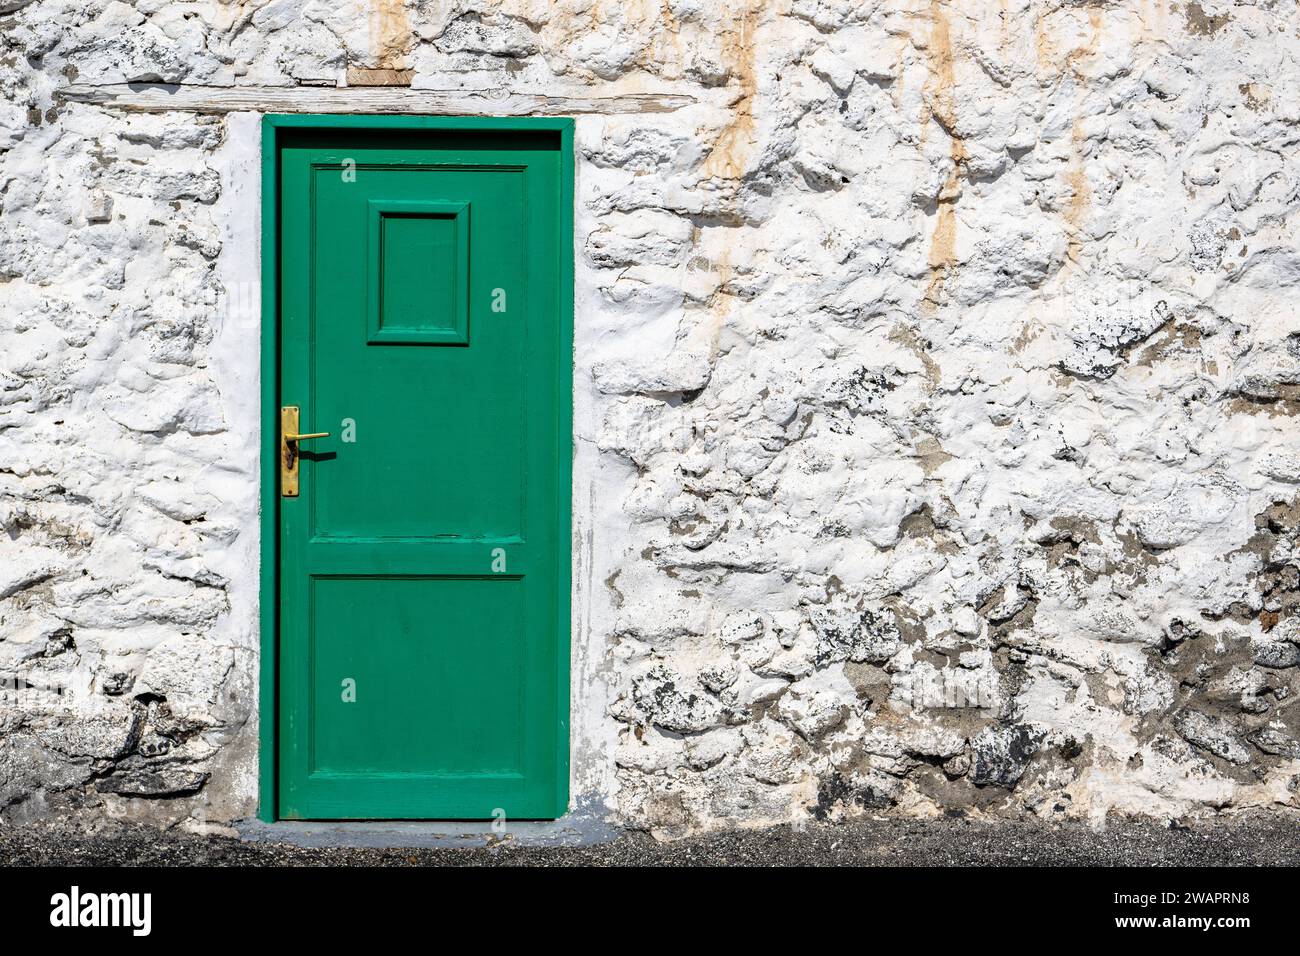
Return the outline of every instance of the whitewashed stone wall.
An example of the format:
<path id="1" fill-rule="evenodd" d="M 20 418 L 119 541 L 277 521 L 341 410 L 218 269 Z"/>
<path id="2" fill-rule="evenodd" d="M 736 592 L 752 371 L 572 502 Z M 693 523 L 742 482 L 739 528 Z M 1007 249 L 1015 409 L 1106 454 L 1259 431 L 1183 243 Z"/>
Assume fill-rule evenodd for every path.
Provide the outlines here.
<path id="1" fill-rule="evenodd" d="M 1295 217 L 1300 180 L 1300 22 L 1294 2 L 682 0 L 422 3 L 0 0 L 0 678 L 0 819 L 80 810 L 196 826 L 251 814 L 256 794 L 257 500 L 256 117 L 235 109 L 365 109 L 400 92 L 334 88 L 410 71 L 415 90 L 480 96 L 481 111 L 579 113 L 575 434 L 574 798 L 665 837 L 721 826 L 884 812 L 1102 816 L 1108 811 L 1174 814 L 1300 804 L 1300 432 L 1300 264 Z M 204 110 L 137 111 L 153 95 Z"/>

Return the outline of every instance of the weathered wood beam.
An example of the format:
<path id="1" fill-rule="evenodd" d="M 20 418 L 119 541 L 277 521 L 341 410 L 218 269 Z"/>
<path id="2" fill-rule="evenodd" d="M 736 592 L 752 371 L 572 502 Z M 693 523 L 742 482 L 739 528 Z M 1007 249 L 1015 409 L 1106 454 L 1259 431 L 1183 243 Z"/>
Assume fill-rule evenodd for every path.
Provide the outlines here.
<path id="1" fill-rule="evenodd" d="M 57 95 L 65 100 L 134 112 L 188 111 L 213 115 L 244 111 L 283 113 L 331 113 L 538 116 L 627 113 L 665 113 L 693 104 L 696 98 L 688 95 L 660 93 L 579 97 L 524 94 L 492 95 L 472 92 L 426 90 L 395 87 L 289 87 L 213 86 L 150 83 L 76 84 L 59 89 Z"/>

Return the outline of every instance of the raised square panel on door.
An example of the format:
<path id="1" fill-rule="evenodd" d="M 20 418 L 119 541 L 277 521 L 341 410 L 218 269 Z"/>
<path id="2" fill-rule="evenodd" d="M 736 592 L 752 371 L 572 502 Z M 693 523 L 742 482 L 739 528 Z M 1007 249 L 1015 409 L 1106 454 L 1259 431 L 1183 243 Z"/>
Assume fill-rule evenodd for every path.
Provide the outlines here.
<path id="1" fill-rule="evenodd" d="M 376 344 L 468 345 L 469 303 L 469 204 L 464 202 L 379 200 L 368 201 L 368 254 L 367 287 L 368 343 Z"/>

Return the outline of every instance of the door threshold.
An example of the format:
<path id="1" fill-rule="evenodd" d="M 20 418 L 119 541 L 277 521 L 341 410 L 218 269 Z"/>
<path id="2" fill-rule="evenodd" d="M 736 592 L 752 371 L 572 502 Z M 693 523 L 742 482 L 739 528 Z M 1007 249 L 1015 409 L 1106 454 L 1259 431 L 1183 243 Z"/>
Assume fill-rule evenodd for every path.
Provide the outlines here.
<path id="1" fill-rule="evenodd" d="M 525 846 L 588 846 L 613 841 L 622 835 L 622 831 L 591 811 L 576 810 L 556 820 L 536 821 L 508 821 L 495 832 L 493 821 L 278 821 L 270 823 L 254 819 L 240 820 L 235 825 L 241 840 L 251 842 L 280 843 L 309 848 L 348 847 L 373 848 L 478 848 L 501 844 Z"/>

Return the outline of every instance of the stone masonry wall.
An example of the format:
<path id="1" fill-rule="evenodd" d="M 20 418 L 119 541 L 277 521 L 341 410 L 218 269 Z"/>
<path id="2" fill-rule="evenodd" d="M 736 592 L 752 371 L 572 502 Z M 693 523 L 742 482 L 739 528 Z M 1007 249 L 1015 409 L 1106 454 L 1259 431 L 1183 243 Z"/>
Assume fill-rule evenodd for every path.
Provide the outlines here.
<path id="1" fill-rule="evenodd" d="M 344 83 L 409 80 L 415 89 L 578 114 L 573 792 L 626 824 L 672 837 L 711 827 L 875 813 L 1179 814 L 1300 805 L 1300 293 L 1296 213 L 1300 179 L 1300 19 L 1294 2 L 685 0 L 427 3 L 0 0 L 0 679 L 0 819 L 76 810 L 199 826 L 251 814 L 256 795 L 257 320 L 254 287 L 233 264 L 254 255 L 256 116 L 258 96 L 348 99 Z M 125 101 L 150 90 L 209 97 L 203 110 L 143 108 Z"/>

